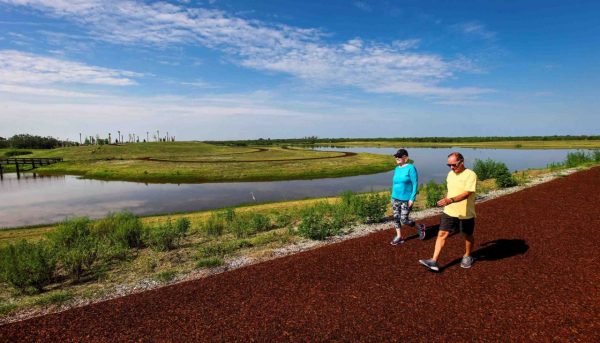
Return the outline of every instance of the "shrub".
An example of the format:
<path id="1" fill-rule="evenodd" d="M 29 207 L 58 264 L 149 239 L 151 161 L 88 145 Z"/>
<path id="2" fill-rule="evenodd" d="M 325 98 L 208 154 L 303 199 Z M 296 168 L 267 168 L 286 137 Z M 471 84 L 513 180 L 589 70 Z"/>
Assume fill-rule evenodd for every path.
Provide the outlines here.
<path id="1" fill-rule="evenodd" d="M 353 206 L 357 196 L 358 195 L 354 192 L 349 190 L 341 192 L 340 194 L 341 204 L 342 204 L 348 207 L 352 207 Z"/>
<path id="2" fill-rule="evenodd" d="M 233 222 L 237 215 L 234 208 L 226 208 L 224 212 L 220 213 L 220 214 L 224 220 L 228 223 L 229 223 Z"/>
<path id="3" fill-rule="evenodd" d="M 578 151 L 576 152 L 568 153 L 564 164 L 567 168 L 570 168 L 592 162 L 594 158 L 592 154 L 589 155 L 582 151 Z"/>
<path id="4" fill-rule="evenodd" d="M 33 152 L 29 151 L 10 150 L 4 153 L 4 156 L 7 157 L 19 156 L 33 154 L 31 153 Z"/>
<path id="5" fill-rule="evenodd" d="M 245 214 L 236 216 L 230 224 L 231 230 L 236 238 L 245 238 L 252 234 L 251 230 L 248 223 L 250 217 Z"/>
<path id="6" fill-rule="evenodd" d="M 322 213 L 317 212 L 319 211 L 313 211 L 311 212 L 306 212 L 302 215 L 300 225 L 299 223 L 298 230 L 299 234 L 303 237 L 315 240 L 323 240 L 329 236 L 330 229 L 330 225 Z"/>
<path id="7" fill-rule="evenodd" d="M 524 171 L 522 171 L 519 173 L 514 177 L 516 182 L 517 182 L 517 185 L 526 185 L 529 181 L 529 175 Z"/>
<path id="8" fill-rule="evenodd" d="M 274 220 L 275 224 L 275 226 L 279 228 L 283 228 L 287 227 L 292 224 L 293 220 L 293 217 L 289 214 L 285 213 L 281 213 L 276 215 Z"/>
<path id="9" fill-rule="evenodd" d="M 17 305 L 13 303 L 0 303 L 0 315 L 7 315 L 11 313 L 17 309 Z"/>
<path id="10" fill-rule="evenodd" d="M 596 162 L 600 162 L 600 150 L 594 150 L 592 153 L 592 157 L 595 163 Z"/>
<path id="11" fill-rule="evenodd" d="M 54 246 L 59 264 L 69 272 L 69 275 L 74 276 L 76 281 L 79 281 L 83 272 L 91 270 L 94 263 L 97 260 L 99 243 L 97 237 L 90 232 L 90 226 L 91 222 L 88 218 L 82 217 L 69 220 L 57 226 L 56 230 L 47 236 Z"/>
<path id="12" fill-rule="evenodd" d="M 189 230 L 191 226 L 191 222 L 188 218 L 184 217 L 177 219 L 175 223 L 175 228 L 181 237 L 183 237 L 188 234 Z"/>
<path id="13" fill-rule="evenodd" d="M 547 163 L 547 168 L 551 170 L 551 171 L 555 171 L 564 167 L 564 164 L 559 162 L 553 162 L 548 164 Z"/>
<path id="14" fill-rule="evenodd" d="M 488 179 L 495 178 L 500 175 L 506 170 L 508 170 L 505 164 L 501 162 L 498 162 L 488 158 L 488 159 L 484 160 L 476 159 L 473 166 L 473 170 L 477 175 L 478 179 L 483 181 Z"/>
<path id="15" fill-rule="evenodd" d="M 357 216 L 361 221 L 365 223 L 372 222 L 377 222 L 381 220 L 384 216 L 388 206 L 389 202 L 389 194 L 370 193 L 356 196 L 352 209 Z"/>
<path id="16" fill-rule="evenodd" d="M 230 224 L 231 230 L 237 238 L 245 238 L 259 232 L 269 231 L 272 227 L 271 221 L 269 217 L 263 214 L 257 213 L 247 214 L 237 215 Z"/>
<path id="17" fill-rule="evenodd" d="M 107 241 L 109 245 L 122 247 L 123 248 L 139 248 L 142 244 L 143 225 L 137 216 L 129 212 L 119 212 L 121 213 L 112 214 L 96 222 L 92 226 L 92 231 L 103 240 Z"/>
<path id="18" fill-rule="evenodd" d="M 252 213 L 250 216 L 248 225 L 253 232 L 262 232 L 270 230 L 272 226 L 271 227 L 271 222 L 268 216 L 258 213 Z"/>
<path id="19" fill-rule="evenodd" d="M 23 239 L 15 244 L 14 243 L 0 250 L 0 279 L 23 293 L 41 292 L 43 287 L 51 283 L 56 267 L 56 262 L 52 255 L 51 249 L 48 243 L 44 241 L 36 243 L 29 243 Z"/>
<path id="20" fill-rule="evenodd" d="M 176 248 L 185 234 L 180 226 L 184 226 L 184 224 L 174 225 L 169 218 L 166 223 L 153 227 L 145 228 L 144 241 L 152 250 L 159 251 L 167 251 Z"/>
<path id="21" fill-rule="evenodd" d="M 504 188 L 516 186 L 518 183 L 516 179 L 509 173 L 511 172 L 506 171 L 506 172 L 496 176 L 496 185 L 500 188 Z"/>
<path id="22" fill-rule="evenodd" d="M 501 188 L 511 187 L 517 185 L 517 181 L 511 174 L 506 165 L 502 162 L 498 162 L 491 159 L 482 160 L 476 159 L 474 164 L 473 171 L 476 173 L 479 180 L 485 180 L 493 178 L 496 179 L 496 185 Z"/>
<path id="23" fill-rule="evenodd" d="M 222 235 L 225 227 L 225 224 L 222 216 L 217 213 L 213 213 L 202 225 L 202 230 L 206 235 L 214 237 L 218 237 Z"/>
<path id="24" fill-rule="evenodd" d="M 330 207 L 330 230 L 329 234 L 334 235 L 338 235 L 342 230 L 344 228 L 354 223 L 356 217 L 353 212 L 352 207 L 342 201 L 339 203 Z"/>
<path id="25" fill-rule="evenodd" d="M 438 184 L 432 179 L 426 186 L 426 207 L 437 207 L 437 201 L 441 199 L 444 195 L 446 191 L 446 187 L 445 183 Z"/>
<path id="26" fill-rule="evenodd" d="M 518 184 L 517 181 L 512 175 L 504 163 L 500 163 L 495 172 L 494 178 L 495 178 L 496 185 L 500 188 L 504 188 L 516 186 Z"/>

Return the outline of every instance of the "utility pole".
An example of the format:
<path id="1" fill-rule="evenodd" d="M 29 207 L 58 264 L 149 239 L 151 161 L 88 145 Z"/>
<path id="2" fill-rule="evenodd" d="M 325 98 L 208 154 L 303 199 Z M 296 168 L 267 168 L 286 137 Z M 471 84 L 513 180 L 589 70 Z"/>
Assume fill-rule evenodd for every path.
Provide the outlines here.
<path id="1" fill-rule="evenodd" d="M 82 133 L 79 133 L 80 142 L 80 146 L 82 143 Z"/>
<path id="2" fill-rule="evenodd" d="M 157 130 L 157 140 L 160 141 L 160 137 L 159 130 Z"/>
<path id="3" fill-rule="evenodd" d="M 147 132 L 147 137 L 146 142 L 149 142 L 149 133 L 147 130 L 146 134 Z"/>

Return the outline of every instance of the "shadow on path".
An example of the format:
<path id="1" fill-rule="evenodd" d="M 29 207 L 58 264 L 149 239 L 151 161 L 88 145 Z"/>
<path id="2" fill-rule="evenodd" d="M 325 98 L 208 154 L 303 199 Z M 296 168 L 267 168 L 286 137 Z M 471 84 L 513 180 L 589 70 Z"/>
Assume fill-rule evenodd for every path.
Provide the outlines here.
<path id="1" fill-rule="evenodd" d="M 476 263 L 483 261 L 494 261 L 524 254 L 530 248 L 523 239 L 497 239 L 499 240 L 489 241 L 481 244 L 479 249 L 478 249 L 472 253 Z M 440 268 L 440 272 L 454 265 L 460 264 L 462 257 L 454 260 Z"/>
<path id="2" fill-rule="evenodd" d="M 439 231 L 439 223 L 435 225 L 427 226 L 426 229 L 426 235 L 424 240 L 437 239 L 437 238 Z M 458 233 L 457 231 L 451 231 L 448 237 L 452 237 Z M 411 238 L 418 238 L 418 234 L 414 234 L 416 235 L 411 236 Z"/>

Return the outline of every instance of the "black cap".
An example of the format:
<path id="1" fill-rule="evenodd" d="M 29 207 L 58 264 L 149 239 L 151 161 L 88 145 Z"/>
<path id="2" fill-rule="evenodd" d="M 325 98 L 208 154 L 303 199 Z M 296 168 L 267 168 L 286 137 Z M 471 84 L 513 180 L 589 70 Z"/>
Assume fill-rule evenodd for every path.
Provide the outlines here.
<path id="1" fill-rule="evenodd" d="M 407 150 L 403 149 L 400 149 L 392 156 L 397 157 L 401 157 L 408 156 L 408 154 Z"/>

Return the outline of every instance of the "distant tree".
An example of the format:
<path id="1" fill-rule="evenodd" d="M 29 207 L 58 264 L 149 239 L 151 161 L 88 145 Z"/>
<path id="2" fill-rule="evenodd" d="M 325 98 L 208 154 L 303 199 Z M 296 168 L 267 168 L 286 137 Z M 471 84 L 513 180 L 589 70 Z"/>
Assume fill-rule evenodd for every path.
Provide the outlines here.
<path id="1" fill-rule="evenodd" d="M 8 140 L 2 137 L 0 137 L 0 148 L 8 148 L 9 146 L 9 144 Z"/>
<path id="2" fill-rule="evenodd" d="M 50 149 L 58 147 L 64 144 L 57 139 L 52 137 L 47 137 L 35 136 L 27 134 L 18 134 L 8 139 L 8 143 L 9 147 L 21 149 L 25 148 L 40 149 Z"/>

